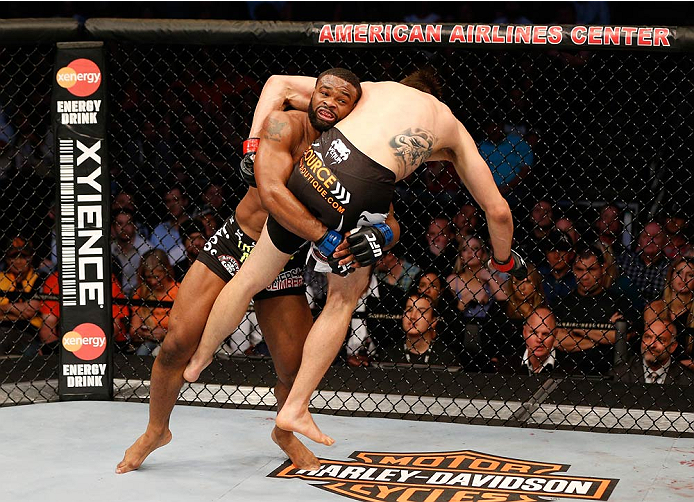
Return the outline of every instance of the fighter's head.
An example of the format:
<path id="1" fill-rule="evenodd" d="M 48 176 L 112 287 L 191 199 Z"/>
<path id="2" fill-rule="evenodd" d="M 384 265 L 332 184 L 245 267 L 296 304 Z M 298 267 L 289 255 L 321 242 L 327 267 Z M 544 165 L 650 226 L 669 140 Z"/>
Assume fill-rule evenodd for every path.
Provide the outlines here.
<path id="1" fill-rule="evenodd" d="M 320 131 L 328 130 L 351 112 L 361 96 L 362 92 L 359 78 L 352 72 L 343 68 L 332 68 L 320 74 L 317 79 L 316 86 L 312 95 L 311 102 L 308 112 L 309 119 L 313 127 Z"/>
<path id="2" fill-rule="evenodd" d="M 441 85 L 431 68 L 422 68 L 412 73 L 400 81 L 401 84 L 411 87 L 430 94 L 440 99 L 441 97 Z"/>

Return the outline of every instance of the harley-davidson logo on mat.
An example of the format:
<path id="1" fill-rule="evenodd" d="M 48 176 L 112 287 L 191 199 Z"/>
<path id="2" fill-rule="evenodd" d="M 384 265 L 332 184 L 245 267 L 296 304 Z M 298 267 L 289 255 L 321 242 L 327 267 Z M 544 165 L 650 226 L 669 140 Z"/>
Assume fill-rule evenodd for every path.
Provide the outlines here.
<path id="1" fill-rule="evenodd" d="M 557 475 L 568 471 L 570 465 L 539 462 L 494 456 L 474 451 L 462 451 L 423 453 L 393 453 L 355 452 L 350 455 L 351 461 L 320 459 L 321 467 L 314 471 L 296 469 L 289 460 L 267 476 L 278 478 L 294 478 L 322 482 L 313 486 L 357 500 L 387 502 L 536 502 L 556 499 L 599 500 L 608 500 L 619 479 Z"/>

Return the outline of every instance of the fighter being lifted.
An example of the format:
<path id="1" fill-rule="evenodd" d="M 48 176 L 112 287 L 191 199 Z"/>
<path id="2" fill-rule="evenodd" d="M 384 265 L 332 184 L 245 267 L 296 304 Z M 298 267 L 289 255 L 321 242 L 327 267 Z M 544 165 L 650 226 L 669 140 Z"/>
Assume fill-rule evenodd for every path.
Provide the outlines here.
<path id="1" fill-rule="evenodd" d="M 122 473 L 137 469 L 152 451 L 168 443 L 172 437 L 169 427 L 169 419 L 183 382 L 182 372 L 200 340 L 207 317 L 218 294 L 235 273 L 259 237 L 267 216 L 261 205 L 257 190 L 250 187 L 234 213 L 206 244 L 184 279 L 172 311 L 167 335 L 152 369 L 148 425 L 146 430 L 126 452 L 115 472 Z M 301 77 L 271 77 L 264 87 L 254 114 L 250 137 L 259 136 L 263 124 L 271 111 L 278 110 L 267 123 L 266 133 L 270 144 L 287 120 L 302 124 L 282 145 L 292 162 L 298 160 L 304 151 L 319 135 L 321 130 L 326 130 L 352 111 L 358 97 L 359 79 L 345 69 L 333 68 L 320 75 L 318 80 Z M 313 322 L 302 280 L 305 257 L 296 254 L 281 274 L 256 295 L 254 306 L 264 338 L 270 350 L 278 379 L 274 391 L 280 410 L 299 368 L 304 341 Z M 314 465 L 319 461 L 289 432 L 274 428 L 271 438 L 299 465 Z M 242 168 L 245 180 L 255 187 L 252 159 L 258 141 L 253 139 L 245 141 Z M 366 264 L 363 248 L 367 245 L 366 232 L 353 236 L 353 247 L 358 256 L 352 256 L 345 242 L 342 253 L 352 260 L 360 259 Z M 399 228 L 391 213 L 382 231 L 394 234 L 393 243 L 399 236 Z M 306 113 L 297 111 L 280 112 L 287 105 L 309 111 L 310 120 Z"/>
<path id="2" fill-rule="evenodd" d="M 464 184 L 485 213 L 489 229 L 493 251 L 491 267 L 523 278 L 527 273 L 522 257 L 511 250 L 513 227 L 511 211 L 496 187 L 489 168 L 479 154 L 472 138 L 446 105 L 427 92 L 432 86 L 430 76 L 420 73 L 402 84 L 393 82 L 362 83 L 362 96 L 353 112 L 313 143 L 296 165 L 284 146 L 302 126 L 301 121 L 288 121 L 270 113 L 265 129 L 275 122 L 274 134 L 265 133 L 260 142 L 255 165 L 261 200 L 270 215 L 256 246 L 240 270 L 218 296 L 205 328 L 201 342 L 183 374 L 187 381 L 195 381 L 210 361 L 220 343 L 240 322 L 253 294 L 267 286 L 284 266 L 291 255 L 305 241 L 313 241 L 312 258 L 322 265 L 326 258 L 334 270 L 344 272 L 334 262 L 343 255 L 331 254 L 343 232 L 360 226 L 360 232 L 376 228 L 369 240 L 377 245 L 388 240 L 379 226 L 385 219 L 396 182 L 406 177 L 426 160 L 451 160 Z M 340 348 L 357 301 L 368 284 L 370 267 L 361 267 L 346 276 L 329 274 L 327 304 L 306 338 L 300 369 L 284 406 L 276 417 L 277 428 L 300 433 L 317 442 L 330 445 L 335 441 L 322 433 L 308 411 L 309 399 Z M 338 261 L 344 267 L 349 259 L 345 258 Z"/>

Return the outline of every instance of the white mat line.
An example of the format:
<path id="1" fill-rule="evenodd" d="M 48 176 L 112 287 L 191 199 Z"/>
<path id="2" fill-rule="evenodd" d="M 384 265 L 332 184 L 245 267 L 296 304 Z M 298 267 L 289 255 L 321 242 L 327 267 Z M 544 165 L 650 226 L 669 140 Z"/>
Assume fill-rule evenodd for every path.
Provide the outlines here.
<path id="1" fill-rule="evenodd" d="M 317 409 L 370 413 L 427 415 L 438 416 L 509 420 L 522 408 L 532 409 L 532 413 L 528 415 L 526 423 L 536 425 L 565 426 L 684 433 L 694 433 L 694 413 L 667 412 L 636 409 L 541 404 L 510 401 L 451 398 L 425 396 L 335 391 L 317 391 L 312 394 L 311 406 Z M 184 402 L 226 404 L 257 406 L 276 406 L 276 401 L 270 387 L 260 387 L 195 383 L 184 386 L 179 399 Z M 149 399 L 149 381 L 115 379 L 115 400 L 127 400 L 133 397 Z"/>

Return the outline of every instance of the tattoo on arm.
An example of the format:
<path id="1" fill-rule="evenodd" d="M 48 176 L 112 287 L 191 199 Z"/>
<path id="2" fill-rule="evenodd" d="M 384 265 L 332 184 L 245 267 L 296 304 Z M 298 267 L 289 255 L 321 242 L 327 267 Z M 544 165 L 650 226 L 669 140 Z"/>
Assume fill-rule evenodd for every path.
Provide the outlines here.
<path id="1" fill-rule="evenodd" d="M 393 148 L 395 156 L 401 160 L 403 168 L 408 169 L 417 167 L 426 161 L 431 155 L 436 138 L 431 132 L 420 128 L 411 128 L 391 138 L 389 144 Z"/>
<path id="2" fill-rule="evenodd" d="M 282 130 L 284 129 L 288 122 L 282 122 L 278 120 L 270 118 L 268 126 L 265 133 L 265 139 L 266 139 L 278 142 L 281 141 Z"/>

